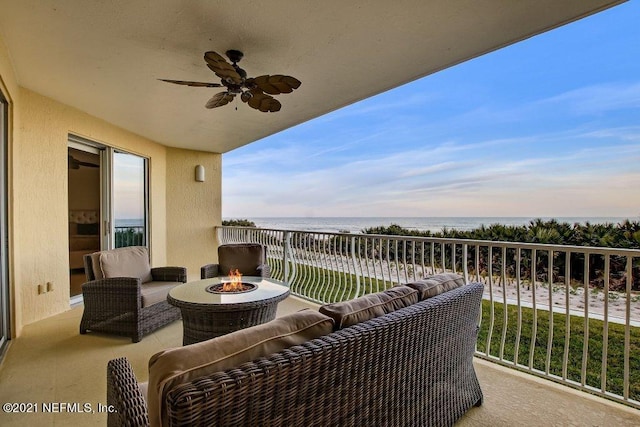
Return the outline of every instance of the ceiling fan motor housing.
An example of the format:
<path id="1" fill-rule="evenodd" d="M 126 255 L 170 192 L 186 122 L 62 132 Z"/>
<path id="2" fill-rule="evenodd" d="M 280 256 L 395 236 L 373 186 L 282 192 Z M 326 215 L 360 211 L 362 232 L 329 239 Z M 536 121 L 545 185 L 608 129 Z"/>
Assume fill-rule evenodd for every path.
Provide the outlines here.
<path id="1" fill-rule="evenodd" d="M 232 50 L 227 50 L 226 53 L 227 57 L 231 60 L 232 63 L 236 63 L 240 61 L 243 57 L 244 56 L 242 52 L 238 50 L 230 49 Z"/>

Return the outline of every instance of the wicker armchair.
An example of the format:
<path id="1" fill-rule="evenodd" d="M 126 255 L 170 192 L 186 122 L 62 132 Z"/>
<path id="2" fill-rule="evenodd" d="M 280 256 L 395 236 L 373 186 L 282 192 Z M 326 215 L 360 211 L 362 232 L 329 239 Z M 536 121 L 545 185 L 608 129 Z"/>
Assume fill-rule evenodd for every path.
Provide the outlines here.
<path id="1" fill-rule="evenodd" d="M 143 247 L 129 247 L 95 253 L 84 256 L 85 271 L 87 282 L 82 285 L 84 304 L 84 310 L 80 325 L 80 334 L 86 334 L 88 330 L 103 332 L 130 337 L 133 342 L 139 342 L 142 337 L 159 328 L 180 318 L 180 309 L 168 304 L 166 296 L 172 287 L 186 282 L 187 276 L 185 267 L 170 267 L 150 268 L 147 248 Z"/>
<path id="2" fill-rule="evenodd" d="M 270 278 L 270 268 L 266 262 L 266 246 L 256 243 L 244 243 L 240 244 L 227 244 L 218 246 L 218 264 L 208 264 L 201 267 L 201 279 L 213 278 L 220 276 L 227 275 L 231 269 L 237 269 L 242 275 L 253 276 L 258 276 L 266 278 Z"/>

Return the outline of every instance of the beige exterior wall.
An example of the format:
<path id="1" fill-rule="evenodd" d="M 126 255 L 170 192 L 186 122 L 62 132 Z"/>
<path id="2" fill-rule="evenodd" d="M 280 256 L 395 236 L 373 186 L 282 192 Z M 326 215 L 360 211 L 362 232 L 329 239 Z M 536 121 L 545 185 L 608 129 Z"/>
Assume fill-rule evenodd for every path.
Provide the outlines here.
<path id="1" fill-rule="evenodd" d="M 221 155 L 217 154 L 171 148 L 167 148 L 167 237 L 168 243 L 167 258 L 170 265 L 186 266 L 190 280 L 200 279 L 200 267 L 205 264 L 214 262 L 217 258 L 216 244 L 214 226 L 221 224 Z M 206 180 L 202 182 L 195 182 L 195 165 L 204 165 Z"/>

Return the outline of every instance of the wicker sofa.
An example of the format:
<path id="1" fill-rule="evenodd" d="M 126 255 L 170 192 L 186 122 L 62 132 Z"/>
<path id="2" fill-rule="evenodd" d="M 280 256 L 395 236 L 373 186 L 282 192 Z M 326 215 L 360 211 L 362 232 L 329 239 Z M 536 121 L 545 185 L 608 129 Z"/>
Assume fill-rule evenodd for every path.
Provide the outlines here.
<path id="1" fill-rule="evenodd" d="M 417 302 L 406 303 L 407 297 L 418 298 L 402 289 L 401 301 L 395 296 L 384 295 L 382 306 L 393 304 L 393 309 L 374 307 L 376 317 L 360 322 L 364 311 L 370 317 L 371 309 L 362 310 L 356 303 L 349 323 L 330 320 L 329 333 L 236 366 L 193 378 L 168 390 L 159 404 L 163 407 L 164 417 L 149 417 L 147 402 L 154 390 L 151 369 L 163 355 L 159 354 L 151 358 L 148 391 L 149 395 L 145 397 L 126 358 L 112 359 L 107 366 L 107 401 L 117 411 L 109 414 L 109 425 L 234 426 L 272 425 L 285 426 L 451 426 L 469 409 L 482 403 L 482 393 L 472 364 L 477 332 L 477 324 L 483 289 L 483 284 L 473 283 L 463 285 Z M 210 344 L 215 340 L 227 338 L 225 346 L 235 341 L 229 337 L 235 333 L 182 348 L 185 352 L 194 352 L 190 347 Z M 333 316 L 341 310 L 330 307 L 323 312 Z M 415 292 L 421 299 L 426 292 Z M 325 316 L 315 311 L 313 316 Z M 342 323 L 342 329 L 332 331 Z M 281 317 L 272 322 L 285 321 Z"/>

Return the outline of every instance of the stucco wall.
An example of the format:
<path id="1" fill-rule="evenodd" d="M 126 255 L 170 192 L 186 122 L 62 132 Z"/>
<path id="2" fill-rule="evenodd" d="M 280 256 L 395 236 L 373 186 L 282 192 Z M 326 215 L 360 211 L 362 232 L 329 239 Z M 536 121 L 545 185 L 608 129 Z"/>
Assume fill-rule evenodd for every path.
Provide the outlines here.
<path id="1" fill-rule="evenodd" d="M 167 148 L 167 238 L 168 242 L 167 259 L 170 265 L 186 266 L 190 280 L 200 279 L 200 266 L 216 261 L 217 256 L 214 226 L 221 224 L 221 155 L 197 151 Z M 206 182 L 195 182 L 195 165 L 203 165 L 206 172 Z"/>

